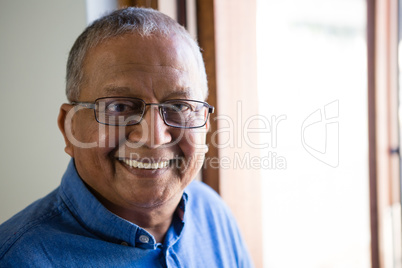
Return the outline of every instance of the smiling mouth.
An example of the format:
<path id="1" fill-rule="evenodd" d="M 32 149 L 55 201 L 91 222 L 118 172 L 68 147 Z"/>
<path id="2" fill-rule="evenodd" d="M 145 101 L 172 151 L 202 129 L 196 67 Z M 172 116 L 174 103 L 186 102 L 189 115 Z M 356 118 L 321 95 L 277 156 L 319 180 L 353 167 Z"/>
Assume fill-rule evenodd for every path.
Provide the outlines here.
<path id="1" fill-rule="evenodd" d="M 123 162 L 130 167 L 134 168 L 143 169 L 153 169 L 153 170 L 165 168 L 169 166 L 171 162 L 172 161 L 163 161 L 151 163 L 146 163 L 137 161 L 135 160 L 125 159 L 121 161 Z"/>

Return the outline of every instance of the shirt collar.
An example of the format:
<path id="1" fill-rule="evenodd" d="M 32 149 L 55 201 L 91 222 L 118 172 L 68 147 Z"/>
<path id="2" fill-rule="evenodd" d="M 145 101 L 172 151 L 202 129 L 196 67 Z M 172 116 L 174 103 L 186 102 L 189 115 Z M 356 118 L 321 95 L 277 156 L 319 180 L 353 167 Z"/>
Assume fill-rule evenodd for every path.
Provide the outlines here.
<path id="1" fill-rule="evenodd" d="M 154 237 L 145 230 L 138 226 L 114 214 L 105 208 L 87 188 L 79 176 L 75 167 L 74 160 L 72 158 L 62 179 L 61 186 L 61 197 L 79 222 L 92 233 L 102 239 L 110 242 L 127 244 L 131 246 L 138 246 L 144 248 L 156 248 L 157 245 Z M 173 223 L 171 227 L 175 230 L 174 234 L 167 234 L 165 241 L 169 244 L 175 243 L 178 239 L 181 233 L 184 223 L 185 216 L 184 212 L 188 197 L 186 193 L 184 193 L 176 211 Z M 145 235 L 150 239 L 147 243 L 143 243 Z"/>

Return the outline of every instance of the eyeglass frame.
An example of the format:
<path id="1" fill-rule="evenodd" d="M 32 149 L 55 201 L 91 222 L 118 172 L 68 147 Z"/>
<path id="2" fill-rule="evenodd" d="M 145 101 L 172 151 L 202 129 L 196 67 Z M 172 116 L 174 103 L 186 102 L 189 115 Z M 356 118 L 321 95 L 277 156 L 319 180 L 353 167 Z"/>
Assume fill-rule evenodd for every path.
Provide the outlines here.
<path id="1" fill-rule="evenodd" d="M 79 105 L 86 108 L 94 110 L 94 114 L 96 121 L 100 124 L 108 125 L 113 126 L 129 126 L 136 125 L 140 124 L 143 119 L 145 115 L 147 106 L 157 106 L 162 119 L 167 126 L 176 128 L 185 129 L 189 129 L 200 128 L 206 125 L 210 114 L 214 113 L 214 107 L 206 102 L 196 100 L 188 99 L 171 99 L 166 102 L 179 101 L 190 101 L 200 103 L 204 105 L 204 106 L 208 108 L 208 113 L 205 120 L 204 124 L 200 126 L 193 127 L 179 126 L 175 126 L 170 124 L 166 122 L 166 119 L 162 109 L 168 103 L 146 103 L 143 99 L 132 97 L 110 96 L 112 97 L 103 97 L 95 99 L 94 103 L 88 102 L 72 102 L 69 104 L 75 105 Z M 140 119 L 137 123 L 133 124 L 127 124 L 123 125 L 115 124 L 111 124 L 100 122 L 96 113 L 96 102 L 103 99 L 110 99 L 108 98 L 128 99 L 132 99 L 139 100 L 144 103 L 145 106 Z"/>

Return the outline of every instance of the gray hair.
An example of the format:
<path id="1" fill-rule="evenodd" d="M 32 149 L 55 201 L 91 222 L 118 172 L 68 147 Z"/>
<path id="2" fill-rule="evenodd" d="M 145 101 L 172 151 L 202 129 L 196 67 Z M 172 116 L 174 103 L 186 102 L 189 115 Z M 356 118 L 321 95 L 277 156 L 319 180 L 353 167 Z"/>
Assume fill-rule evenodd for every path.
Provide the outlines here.
<path id="1" fill-rule="evenodd" d="M 173 33 L 187 40 L 193 51 L 199 67 L 201 86 L 204 92 L 205 99 L 207 98 L 208 92 L 207 80 L 205 67 L 199 47 L 197 43 L 184 28 L 171 18 L 160 12 L 152 9 L 129 7 L 129 8 L 117 10 L 95 21 L 85 29 L 83 33 L 78 37 L 70 51 L 67 64 L 66 85 L 66 94 L 69 101 L 77 101 L 80 95 L 80 89 L 83 82 L 83 65 L 86 55 L 90 49 L 109 39 L 129 33 L 136 33 L 143 37 L 149 36 L 153 34 L 157 34 L 166 37 Z"/>

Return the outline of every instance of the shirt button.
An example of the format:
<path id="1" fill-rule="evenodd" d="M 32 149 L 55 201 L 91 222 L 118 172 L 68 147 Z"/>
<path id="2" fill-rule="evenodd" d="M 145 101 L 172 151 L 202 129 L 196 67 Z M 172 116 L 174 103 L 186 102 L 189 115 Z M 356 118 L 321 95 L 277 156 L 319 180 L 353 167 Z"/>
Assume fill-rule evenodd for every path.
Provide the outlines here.
<path id="1" fill-rule="evenodd" d="M 128 246 L 128 243 L 124 241 L 120 243 L 122 244 L 120 245 L 127 246 Z"/>
<path id="2" fill-rule="evenodd" d="M 148 243 L 149 241 L 149 237 L 145 235 L 141 235 L 139 238 L 140 242 L 144 243 Z"/>

